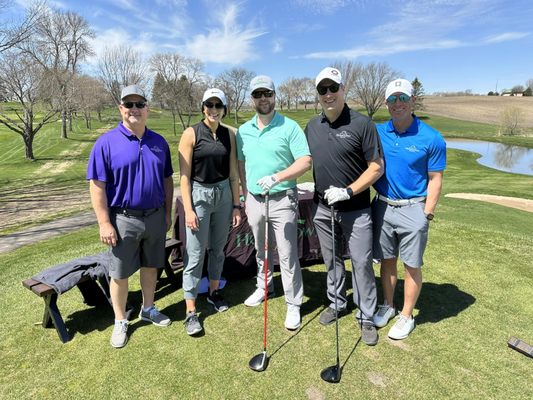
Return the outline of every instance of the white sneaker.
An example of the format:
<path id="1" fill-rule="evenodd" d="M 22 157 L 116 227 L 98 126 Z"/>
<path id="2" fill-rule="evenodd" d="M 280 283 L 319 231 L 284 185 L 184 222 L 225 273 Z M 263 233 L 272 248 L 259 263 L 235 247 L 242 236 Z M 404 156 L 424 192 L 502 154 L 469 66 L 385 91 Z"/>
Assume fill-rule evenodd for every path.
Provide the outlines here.
<path id="1" fill-rule="evenodd" d="M 396 310 L 392 307 L 386 304 L 382 304 L 384 305 L 379 305 L 376 313 L 373 317 L 373 321 L 375 326 L 379 328 L 383 327 L 387 325 L 390 319 L 391 319 L 395 316 L 396 312 Z"/>
<path id="2" fill-rule="evenodd" d="M 110 341 L 112 347 L 117 348 L 121 348 L 125 346 L 128 340 L 127 332 L 128 328 L 128 321 L 127 320 L 123 321 L 116 321 L 114 327 Z"/>
<path id="3" fill-rule="evenodd" d="M 287 307 L 287 311 L 285 323 L 285 328 L 289 330 L 295 330 L 299 328 L 301 324 L 300 310 L 300 306 L 288 304 Z"/>
<path id="4" fill-rule="evenodd" d="M 260 305 L 264 300 L 264 289 L 257 288 L 244 302 L 245 305 L 249 307 L 254 307 Z M 268 292 L 268 297 L 272 296 L 275 292 Z"/>
<path id="5" fill-rule="evenodd" d="M 415 327 L 415 323 L 414 318 L 406 317 L 400 313 L 398 319 L 389 331 L 388 337 L 395 340 L 399 340 L 407 338 L 410 333 L 412 332 Z"/>

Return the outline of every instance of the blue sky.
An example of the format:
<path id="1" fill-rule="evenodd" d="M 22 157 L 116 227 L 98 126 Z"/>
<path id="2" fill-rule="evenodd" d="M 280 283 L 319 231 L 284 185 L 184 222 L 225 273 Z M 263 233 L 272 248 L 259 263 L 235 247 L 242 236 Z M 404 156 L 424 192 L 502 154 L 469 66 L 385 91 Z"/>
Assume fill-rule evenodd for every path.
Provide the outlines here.
<path id="1" fill-rule="evenodd" d="M 97 53 L 109 45 L 127 44 L 149 55 L 159 52 L 178 52 L 183 55 L 202 59 L 206 73 L 213 76 L 233 66 L 243 67 L 260 74 L 270 75 L 277 84 L 290 77 L 315 77 L 319 70 L 337 60 L 351 60 L 359 62 L 386 62 L 403 77 L 411 80 L 416 76 L 423 83 L 426 93 L 468 90 L 485 94 L 490 90 L 510 88 L 533 77 L 533 0 L 373 0 L 268 0 L 264 1 L 168 0 L 70 0 L 49 1 L 53 7 L 77 12 L 86 18 L 97 34 L 92 44 Z M 29 0 L 16 0 L 17 5 L 29 4 Z"/>

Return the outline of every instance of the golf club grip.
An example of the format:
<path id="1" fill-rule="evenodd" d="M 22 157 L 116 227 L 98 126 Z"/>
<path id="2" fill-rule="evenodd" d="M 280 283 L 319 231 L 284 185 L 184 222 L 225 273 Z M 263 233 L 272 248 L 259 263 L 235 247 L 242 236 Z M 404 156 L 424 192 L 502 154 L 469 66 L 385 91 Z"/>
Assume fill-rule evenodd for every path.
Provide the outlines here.
<path id="1" fill-rule="evenodd" d="M 533 347 L 522 340 L 517 338 L 513 336 L 508 341 L 508 346 L 521 353 L 529 357 L 533 358 Z"/>

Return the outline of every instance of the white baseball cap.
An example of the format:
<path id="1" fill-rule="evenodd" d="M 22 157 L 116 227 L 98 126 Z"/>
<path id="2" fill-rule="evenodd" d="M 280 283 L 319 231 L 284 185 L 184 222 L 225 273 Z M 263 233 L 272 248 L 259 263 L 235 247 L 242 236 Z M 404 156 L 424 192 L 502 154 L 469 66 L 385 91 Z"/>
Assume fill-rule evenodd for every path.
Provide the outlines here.
<path id="1" fill-rule="evenodd" d="M 221 101 L 223 105 L 227 105 L 226 97 L 225 95 L 220 89 L 216 88 L 210 88 L 205 91 L 203 95 L 202 102 L 204 102 L 210 98 L 214 98 L 213 97 L 217 98 Z"/>
<path id="2" fill-rule="evenodd" d="M 338 84 L 342 84 L 342 76 L 339 70 L 335 68 L 330 67 L 326 67 L 318 74 L 315 80 L 315 86 L 318 87 L 321 82 L 326 79 L 328 79 Z"/>
<path id="3" fill-rule="evenodd" d="M 404 79 L 397 79 L 389 83 L 386 89 L 385 96 L 386 99 L 391 95 L 398 92 L 403 93 L 409 96 L 412 96 L 413 90 L 413 88 L 411 84 L 408 80 Z"/>
<path id="4" fill-rule="evenodd" d="M 260 75 L 253 78 L 250 83 L 250 92 L 253 92 L 258 89 L 265 89 L 273 91 L 275 91 L 275 86 L 273 80 L 269 77 L 264 75 Z"/>
<path id="5" fill-rule="evenodd" d="M 141 97 L 147 102 L 147 98 L 143 89 L 136 85 L 130 85 L 122 89 L 121 96 L 121 100 L 130 95 L 137 95 Z"/>

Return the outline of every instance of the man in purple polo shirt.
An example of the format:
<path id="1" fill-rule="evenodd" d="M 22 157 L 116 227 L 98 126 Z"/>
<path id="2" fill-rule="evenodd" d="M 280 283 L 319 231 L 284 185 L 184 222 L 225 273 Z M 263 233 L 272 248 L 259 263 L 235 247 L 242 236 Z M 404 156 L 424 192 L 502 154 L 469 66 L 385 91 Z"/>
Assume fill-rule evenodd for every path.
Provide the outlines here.
<path id="1" fill-rule="evenodd" d="M 157 268 L 164 268 L 165 243 L 166 233 L 171 225 L 171 213 L 173 190 L 173 172 L 169 147 L 165 139 L 158 134 L 146 128 L 146 121 L 149 113 L 146 96 L 141 88 L 132 84 L 122 90 L 119 108 L 122 118 L 118 126 L 98 138 L 90 154 L 86 178 L 90 181 L 90 190 L 91 200 L 99 225 L 100 240 L 110 246 L 111 262 L 109 274 L 111 279 L 110 291 L 115 317 L 115 324 L 111 339 L 111 345 L 116 348 L 124 347 L 128 341 L 127 330 L 126 305 L 128 294 L 128 278 L 139 269 L 143 303 L 139 317 L 158 326 L 168 326 L 171 322 L 169 318 L 158 311 L 154 304 L 154 296 L 157 278 Z"/>

